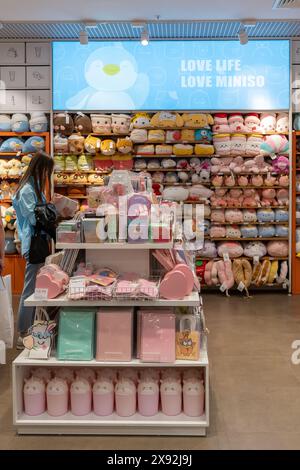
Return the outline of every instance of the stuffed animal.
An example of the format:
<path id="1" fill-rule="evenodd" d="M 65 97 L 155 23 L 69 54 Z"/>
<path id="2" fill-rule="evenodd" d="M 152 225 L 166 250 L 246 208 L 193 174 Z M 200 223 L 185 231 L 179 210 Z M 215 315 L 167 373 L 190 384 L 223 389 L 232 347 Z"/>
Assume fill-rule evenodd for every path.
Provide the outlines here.
<path id="1" fill-rule="evenodd" d="M 167 200 L 176 201 L 178 202 L 187 200 L 189 197 L 189 190 L 186 188 L 179 186 L 177 187 L 168 187 L 164 189 L 162 193 L 163 199 Z"/>
<path id="2" fill-rule="evenodd" d="M 165 178 L 165 174 L 162 172 L 156 172 L 152 174 L 152 182 L 161 184 L 162 183 L 163 183 Z"/>
<path id="3" fill-rule="evenodd" d="M 251 208 L 260 207 L 260 197 L 256 189 L 244 189 L 243 198 L 243 206 L 246 208 Z"/>
<path id="4" fill-rule="evenodd" d="M 289 118 L 288 114 L 283 112 L 284 113 L 279 113 L 277 117 L 276 128 L 276 132 L 281 133 L 288 133 L 289 131 Z"/>
<path id="5" fill-rule="evenodd" d="M 276 209 L 275 212 L 275 221 L 278 222 L 288 222 L 289 218 L 289 215 L 288 210 L 282 209 Z"/>
<path id="6" fill-rule="evenodd" d="M 231 225 L 226 227 L 226 238 L 237 239 L 241 238 L 241 231 L 238 226 L 234 225 Z"/>
<path id="7" fill-rule="evenodd" d="M 54 115 L 53 122 L 53 128 L 56 133 L 60 133 L 63 135 L 70 135 L 73 133 L 74 129 L 74 123 L 71 115 L 67 113 L 59 113 Z"/>
<path id="8" fill-rule="evenodd" d="M 94 184 L 98 186 L 103 185 L 104 185 L 104 180 L 102 175 L 101 174 L 93 173 L 95 174 L 90 174 L 88 177 L 88 182 Z"/>
<path id="9" fill-rule="evenodd" d="M 112 122 L 112 132 L 115 134 L 128 134 L 130 129 L 130 125 L 131 119 L 129 115 L 121 114 L 112 114 L 111 118 Z"/>
<path id="10" fill-rule="evenodd" d="M 251 134 L 248 138 L 246 143 L 245 150 L 245 154 L 248 156 L 255 156 L 260 154 L 261 145 L 263 142 L 263 137 L 259 134 Z"/>
<path id="11" fill-rule="evenodd" d="M 6 225 L 9 230 L 15 230 L 16 228 L 16 212 L 12 205 L 5 210 L 5 217 Z"/>
<path id="12" fill-rule="evenodd" d="M 278 237 L 287 238 L 289 234 L 289 230 L 288 226 L 282 225 L 277 225 L 275 228 L 275 236 Z"/>
<path id="13" fill-rule="evenodd" d="M 276 279 L 278 271 L 279 264 L 277 260 L 273 260 L 271 263 L 271 266 L 269 275 L 267 280 L 267 284 L 273 284 Z"/>
<path id="14" fill-rule="evenodd" d="M 211 212 L 211 222 L 214 222 L 220 224 L 224 224 L 225 222 L 225 213 L 223 209 L 213 209 Z"/>
<path id="15" fill-rule="evenodd" d="M 130 138 L 126 137 L 128 138 L 118 138 L 116 146 L 118 151 L 123 154 L 127 154 L 133 151 L 133 144 Z"/>
<path id="16" fill-rule="evenodd" d="M 237 209 L 226 209 L 225 212 L 225 221 L 231 224 L 235 224 L 242 223 L 244 222 L 243 217 L 243 213 L 241 210 Z"/>
<path id="17" fill-rule="evenodd" d="M 65 170 L 68 171 L 77 171 L 78 167 L 78 157 L 75 155 L 67 155 L 65 158 Z"/>
<path id="18" fill-rule="evenodd" d="M 243 212 L 243 222 L 246 223 L 253 223 L 257 221 L 257 214 L 256 210 L 252 209 L 244 209 Z"/>
<path id="19" fill-rule="evenodd" d="M 241 243 L 233 241 L 228 242 L 228 241 L 225 242 L 221 242 L 218 246 L 217 250 L 218 254 L 218 256 L 223 258 L 223 255 L 228 254 L 229 258 L 237 258 L 243 255 L 243 248 L 241 244 Z"/>
<path id="20" fill-rule="evenodd" d="M 146 129 L 133 129 L 130 134 L 130 139 L 135 143 L 143 143 L 147 141 L 148 137 L 148 133 Z"/>
<path id="21" fill-rule="evenodd" d="M 57 153 L 68 153 L 69 149 L 68 144 L 68 138 L 59 134 L 55 134 L 53 142 L 54 142 L 54 152 Z"/>
<path id="22" fill-rule="evenodd" d="M 241 227 L 241 237 L 244 238 L 257 238 L 258 236 L 258 230 L 256 225 L 245 225 Z"/>
<path id="23" fill-rule="evenodd" d="M 276 177 L 272 176 L 271 175 L 269 172 L 267 176 L 264 180 L 264 185 L 269 187 L 273 187 L 276 183 L 277 181 Z"/>
<path id="24" fill-rule="evenodd" d="M 173 147 L 173 154 L 176 155 L 192 155 L 194 150 L 194 149 L 193 145 L 187 144 L 174 144 Z"/>
<path id="25" fill-rule="evenodd" d="M 276 195 L 279 207 L 280 206 L 288 206 L 289 204 L 289 191 L 286 189 L 278 189 Z"/>
<path id="26" fill-rule="evenodd" d="M 274 241 L 269 241 L 267 244 L 267 251 L 269 255 L 269 256 L 276 257 L 287 257 L 288 255 L 288 242 L 286 241 L 281 241 L 278 240 Z"/>
<path id="27" fill-rule="evenodd" d="M 269 164 L 265 162 L 264 157 L 261 155 L 256 155 L 258 156 L 254 157 L 254 163 L 253 172 L 258 173 L 258 174 L 270 172 L 272 169 L 272 165 Z"/>
<path id="28" fill-rule="evenodd" d="M 278 182 L 280 186 L 287 187 L 289 186 L 289 176 L 287 175 L 281 175 L 279 178 Z"/>
<path id="29" fill-rule="evenodd" d="M 172 145 L 164 144 L 159 144 L 155 146 L 155 154 L 160 155 L 171 155 L 173 150 Z"/>
<path id="30" fill-rule="evenodd" d="M 233 158 L 229 165 L 229 167 L 230 171 L 236 173 L 234 174 L 239 174 L 242 172 L 246 171 L 243 157 L 239 156 L 235 156 L 237 157 Z"/>
<path id="31" fill-rule="evenodd" d="M 225 238 L 226 234 L 226 230 L 225 226 L 221 225 L 212 225 L 210 231 L 210 236 L 212 239 L 215 238 Z"/>
<path id="32" fill-rule="evenodd" d="M 248 290 L 249 287 L 251 283 L 252 277 L 252 267 L 250 263 L 247 259 L 241 258 L 243 259 L 236 259 L 233 261 L 232 270 L 234 278 L 234 280 L 237 286 L 239 286 L 241 282 L 242 283 L 246 289 L 247 295 L 249 295 Z"/>
<path id="33" fill-rule="evenodd" d="M 256 214 L 257 216 L 257 221 L 261 223 L 272 222 L 276 221 L 275 220 L 275 212 L 271 209 L 263 208 L 265 209 L 259 209 Z"/>
<path id="34" fill-rule="evenodd" d="M 0 184 L 0 198 L 3 199 L 10 199 L 11 197 L 11 188 L 10 183 L 6 182 L 8 181 L 3 180 Z M 1 204 L 0 206 L 1 210 L 5 208 L 2 205 Z M 4 214 L 0 216 L 3 218 L 6 215 Z M 6 227 L 6 222 L 5 225 Z"/>
<path id="35" fill-rule="evenodd" d="M 214 187 L 219 187 L 223 186 L 224 179 L 223 175 L 216 175 L 212 178 L 211 182 Z"/>
<path id="36" fill-rule="evenodd" d="M 179 127 L 183 127 L 184 123 L 183 117 L 182 117 L 177 113 L 175 112 L 161 111 L 153 115 L 151 119 L 150 124 L 152 127 L 161 127 L 166 128 Z M 198 126 L 201 127 L 206 127 L 204 126 Z"/>
<path id="37" fill-rule="evenodd" d="M 294 116 L 293 122 L 293 126 L 294 130 L 299 131 L 300 129 L 300 113 L 295 113 Z M 1 115 L 0 117 L 0 131 L 1 129 Z"/>
<path id="38" fill-rule="evenodd" d="M 136 150 L 136 154 L 139 155 L 153 155 L 154 153 L 154 145 L 152 144 L 147 144 L 145 145 L 138 145 Z"/>
<path id="39" fill-rule="evenodd" d="M 149 161 L 147 165 L 147 169 L 149 170 L 160 169 L 161 167 L 160 162 L 158 160 L 152 159 L 150 160 Z"/>
<path id="40" fill-rule="evenodd" d="M 195 155 L 213 155 L 215 151 L 214 146 L 212 145 L 204 144 L 200 144 L 196 143 L 194 147 L 194 151 Z"/>
<path id="41" fill-rule="evenodd" d="M 37 136 L 31 136 L 33 137 L 29 137 L 25 142 L 23 146 L 23 153 L 25 153 L 36 152 L 40 150 L 44 150 L 45 146 L 45 141 L 43 137 Z"/>
<path id="42" fill-rule="evenodd" d="M 178 169 L 187 170 L 189 169 L 189 163 L 187 159 L 179 159 L 176 166 Z"/>
<path id="43" fill-rule="evenodd" d="M 14 153 L 21 152 L 23 148 L 24 143 L 22 140 L 22 139 L 16 137 L 12 137 L 3 141 L 0 147 L 0 152 L 3 153 Z"/>
<path id="44" fill-rule="evenodd" d="M 234 208 L 238 208 L 242 206 L 243 200 L 243 192 L 241 189 L 237 188 L 233 189 L 230 189 L 227 196 L 227 203 L 228 207 Z"/>
<path id="45" fill-rule="evenodd" d="M 32 112 L 30 115 L 29 125 L 30 127 L 30 131 L 38 133 L 47 132 L 48 128 L 48 120 L 46 115 L 42 112 Z"/>
<path id="46" fill-rule="evenodd" d="M 29 124 L 27 116 L 24 114 L 13 114 L 11 120 L 11 130 L 14 132 L 19 133 L 28 132 L 29 130 Z"/>
<path id="47" fill-rule="evenodd" d="M 92 135 L 89 135 L 85 140 L 84 147 L 87 152 L 93 155 L 94 155 L 98 152 L 100 152 L 101 146 L 101 141 L 99 138 Z"/>
<path id="48" fill-rule="evenodd" d="M 248 177 L 244 175 L 240 175 L 238 178 L 238 185 L 241 187 L 247 187 L 249 183 L 248 178 Z"/>
<path id="49" fill-rule="evenodd" d="M 264 134 L 275 132 L 276 128 L 276 114 L 274 113 L 262 113 L 260 117 L 260 121 L 261 132 Z"/>
<path id="50" fill-rule="evenodd" d="M 167 158 L 163 158 L 165 159 L 162 159 L 161 164 L 162 168 L 166 169 L 171 168 L 176 168 L 176 161 L 172 159 Z"/>
<path id="51" fill-rule="evenodd" d="M 91 155 L 87 155 L 83 154 L 78 157 L 77 165 L 79 171 L 85 171 L 87 172 L 93 170 L 93 159 Z"/>
<path id="52" fill-rule="evenodd" d="M 226 113 L 218 113 L 214 114 L 214 124 L 212 129 L 214 134 L 219 133 L 228 133 L 230 132 L 230 128 L 228 122 L 228 117 Z"/>
<path id="53" fill-rule="evenodd" d="M 227 207 L 227 200 L 225 196 L 227 191 L 226 189 L 219 188 L 217 189 L 216 189 L 210 199 L 212 207 L 216 207 L 223 208 Z"/>
<path id="54" fill-rule="evenodd" d="M 281 174 L 289 174 L 289 159 L 283 155 L 279 155 L 281 156 L 277 156 L 272 162 L 272 169 L 274 173 Z"/>
<path id="55" fill-rule="evenodd" d="M 158 183 L 154 183 L 152 179 L 152 189 L 155 195 L 157 196 L 161 196 L 163 191 L 164 187 L 163 185 Z"/>
<path id="56" fill-rule="evenodd" d="M 193 113 L 186 113 L 182 115 L 183 122 L 185 127 L 200 128 L 208 128 L 211 127 L 209 126 L 214 124 L 214 120 L 211 114 L 197 113 L 199 114 Z M 182 126 L 177 126 L 180 127 Z"/>
<path id="57" fill-rule="evenodd" d="M 244 121 L 247 134 L 248 133 L 254 133 L 256 132 L 261 133 L 260 120 L 258 113 L 248 113 L 245 117 Z"/>
<path id="58" fill-rule="evenodd" d="M 266 224 L 258 227 L 258 231 L 259 237 L 264 238 L 271 238 L 275 236 L 275 226 Z"/>
<path id="59" fill-rule="evenodd" d="M 181 171 L 182 172 L 178 172 L 178 177 L 181 183 L 187 183 L 189 180 L 189 174 L 187 172 Z"/>
<path id="60" fill-rule="evenodd" d="M 235 186 L 236 182 L 235 181 L 235 177 L 232 175 L 227 175 L 229 176 L 225 176 L 224 181 L 224 185 L 227 187 L 231 187 Z"/>
<path id="61" fill-rule="evenodd" d="M 192 129 L 182 129 L 181 132 L 181 139 L 183 143 L 194 142 L 195 139 L 196 141 L 196 138 L 195 134 L 199 131 L 195 131 Z M 203 136 L 198 133 L 197 136 L 199 137 L 200 141 L 202 137 Z M 207 129 L 204 129 L 208 132 L 211 132 Z"/>
<path id="62" fill-rule="evenodd" d="M 246 136 L 243 134 L 232 134 L 231 140 L 231 144 L 230 153 L 233 156 L 241 156 L 245 155 L 246 143 Z"/>
<path id="63" fill-rule="evenodd" d="M 78 134 L 72 134 L 72 135 L 68 137 L 68 142 L 69 152 L 75 155 L 79 155 L 80 154 L 84 151 L 84 147 L 85 139 L 82 135 Z"/>
<path id="64" fill-rule="evenodd" d="M 131 128 L 141 128 L 150 127 L 150 124 L 151 118 L 149 114 L 145 112 L 139 112 L 132 117 L 131 122 Z"/>
<path id="65" fill-rule="evenodd" d="M 4 132 L 11 131 L 11 119 L 9 115 L 4 114 L 0 114 L 0 132 Z"/>
<path id="66" fill-rule="evenodd" d="M 239 113 L 231 113 L 229 116 L 228 121 L 230 132 L 231 133 L 235 133 L 246 132 L 246 128 L 245 128 L 243 115 Z"/>
<path id="67" fill-rule="evenodd" d="M 285 136 L 283 135 L 272 135 L 266 137 L 264 142 L 261 144 L 260 151 L 261 155 L 265 155 L 273 157 L 277 154 L 288 154 L 289 150 L 289 142 Z"/>
<path id="68" fill-rule="evenodd" d="M 210 129 L 205 128 L 201 128 L 191 132 L 194 132 L 194 139 L 197 143 L 206 144 L 211 144 L 211 143 L 213 139 L 213 135 Z M 186 130 L 182 130 L 182 141 L 183 139 L 184 132 L 186 132 Z"/>
<path id="69" fill-rule="evenodd" d="M 165 182 L 168 183 L 178 183 L 179 179 L 177 175 L 177 173 L 173 172 L 167 172 L 165 176 Z"/>
<path id="70" fill-rule="evenodd" d="M 92 125 L 91 120 L 89 116 L 80 112 L 75 115 L 74 120 L 74 125 L 76 132 L 81 134 L 86 135 L 90 134 L 92 131 Z M 90 115 L 93 116 L 95 115 Z"/>
<path id="71" fill-rule="evenodd" d="M 271 188 L 267 188 L 269 189 L 263 189 L 262 192 L 261 206 L 264 207 L 276 206 L 277 204 L 276 197 L 276 193 L 275 189 Z"/>
<path id="72" fill-rule="evenodd" d="M 243 249 L 244 256 L 246 256 L 252 258 L 256 256 L 260 258 L 266 255 L 267 254 L 267 250 L 266 246 L 263 242 L 259 241 L 254 241 L 250 242 L 247 242 L 244 246 L 244 251 Z"/>
<path id="73" fill-rule="evenodd" d="M 260 175 L 255 175 L 251 177 L 251 185 L 256 186 L 254 187 L 259 187 L 263 186 L 264 182 L 263 177 Z"/>
<path id="74" fill-rule="evenodd" d="M 151 143 L 164 143 L 165 141 L 165 131 L 161 129 L 156 129 L 154 130 L 149 130 L 148 133 L 148 142 Z"/>
<path id="75" fill-rule="evenodd" d="M 196 184 L 196 185 L 191 186 L 188 191 L 189 193 L 189 199 L 195 201 L 201 200 L 208 201 L 211 196 L 212 196 L 213 192 L 208 188 L 200 184 Z"/>
<path id="76" fill-rule="evenodd" d="M 231 151 L 231 145 L 230 134 L 215 134 L 213 138 L 213 144 L 215 148 L 215 153 L 218 155 L 230 155 Z"/>
<path id="77" fill-rule="evenodd" d="M 197 251 L 197 254 L 202 257 L 205 258 L 213 258 L 217 257 L 217 250 L 215 242 L 206 240 L 204 242 L 203 248 Z"/>
<path id="78" fill-rule="evenodd" d="M 181 131 L 179 130 L 167 130 L 166 133 L 166 142 L 173 143 L 177 143 L 181 141 Z"/>

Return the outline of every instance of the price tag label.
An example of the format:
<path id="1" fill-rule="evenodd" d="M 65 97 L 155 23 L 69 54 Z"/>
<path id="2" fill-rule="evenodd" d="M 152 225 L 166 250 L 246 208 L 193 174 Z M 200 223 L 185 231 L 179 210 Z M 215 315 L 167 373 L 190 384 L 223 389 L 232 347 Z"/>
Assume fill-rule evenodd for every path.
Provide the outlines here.
<path id="1" fill-rule="evenodd" d="M 224 253 L 223 256 L 223 260 L 225 261 L 229 261 L 230 260 L 229 255 L 228 253 Z"/>
<path id="2" fill-rule="evenodd" d="M 75 294 L 79 294 L 85 292 L 86 283 L 84 278 L 71 278 L 69 284 L 69 294 L 73 295 Z"/>
<path id="3" fill-rule="evenodd" d="M 237 289 L 241 292 L 244 290 L 245 286 L 243 282 L 241 281 L 238 286 Z"/>
<path id="4" fill-rule="evenodd" d="M 222 292 L 226 292 L 225 291 L 227 288 L 226 284 L 223 283 L 220 287 L 220 291 Z"/>
<path id="5" fill-rule="evenodd" d="M 274 155 L 270 155 L 270 156 L 272 160 L 276 159 L 277 155 L 276 154 Z"/>
<path id="6" fill-rule="evenodd" d="M 36 288 L 34 292 L 34 298 L 37 300 L 47 300 L 48 298 L 48 289 L 46 288 Z"/>
<path id="7" fill-rule="evenodd" d="M 254 265 L 259 263 L 259 256 L 257 255 L 253 257 L 253 261 Z"/>

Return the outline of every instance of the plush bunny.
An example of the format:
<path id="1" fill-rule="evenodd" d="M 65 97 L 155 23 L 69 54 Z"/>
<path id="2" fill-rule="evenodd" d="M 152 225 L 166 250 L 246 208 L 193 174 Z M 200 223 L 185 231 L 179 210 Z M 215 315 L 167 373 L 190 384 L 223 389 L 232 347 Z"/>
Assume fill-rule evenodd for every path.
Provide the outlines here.
<path id="1" fill-rule="evenodd" d="M 225 176 L 224 181 L 224 185 L 228 187 L 232 187 L 235 186 L 236 182 L 235 181 L 235 177 L 232 175 L 227 175 L 229 176 Z"/>
<path id="2" fill-rule="evenodd" d="M 248 177 L 244 175 L 240 175 L 238 178 L 238 185 L 242 187 L 247 187 L 249 183 L 248 178 Z"/>

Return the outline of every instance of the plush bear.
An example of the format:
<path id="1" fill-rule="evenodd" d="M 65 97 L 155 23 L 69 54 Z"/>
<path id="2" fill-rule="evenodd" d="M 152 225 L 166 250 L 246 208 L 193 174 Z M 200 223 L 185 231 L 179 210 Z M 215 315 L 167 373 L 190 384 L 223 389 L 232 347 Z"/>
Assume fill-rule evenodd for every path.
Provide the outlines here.
<path id="1" fill-rule="evenodd" d="M 300 113 L 296 113 L 294 114 L 293 125 L 293 129 L 297 131 L 299 131 L 300 129 Z M 1 129 L 1 115 L 0 117 L 0 131 Z"/>
<path id="2" fill-rule="evenodd" d="M 201 128 L 209 128 L 211 124 L 212 125 L 214 124 L 214 120 L 211 114 L 197 113 L 199 114 L 193 113 L 186 113 L 182 115 L 183 123 L 184 127 Z M 180 127 L 182 126 L 177 126 Z"/>
<path id="3" fill-rule="evenodd" d="M 255 156 L 260 154 L 261 145 L 263 142 L 263 137 L 259 134 L 251 134 L 248 138 L 246 143 L 245 150 L 245 154 L 248 156 Z"/>
<path id="4" fill-rule="evenodd" d="M 243 134 L 239 134 L 235 133 L 237 134 L 232 134 L 231 141 L 231 145 L 230 154 L 233 156 L 241 156 L 245 155 L 246 143 L 246 136 Z"/>
<path id="5" fill-rule="evenodd" d="M 274 173 L 281 174 L 289 174 L 289 159 L 283 155 L 279 155 L 281 156 L 277 156 L 272 162 L 272 169 Z"/>
<path id="6" fill-rule="evenodd" d="M 213 144 L 215 148 L 215 153 L 218 155 L 230 155 L 231 151 L 231 145 L 230 134 L 218 134 L 213 136 Z"/>
<path id="7" fill-rule="evenodd" d="M 119 138 L 118 137 L 116 146 L 118 151 L 119 152 L 123 154 L 127 154 L 133 151 L 133 144 L 131 139 L 127 137 L 128 138 Z"/>
<path id="8" fill-rule="evenodd" d="M 53 122 L 53 128 L 56 133 L 60 133 L 63 135 L 70 135 L 73 133 L 74 129 L 74 122 L 71 115 L 67 113 L 59 113 L 54 115 Z"/>
<path id="9" fill-rule="evenodd" d="M 227 203 L 228 207 L 238 208 L 242 206 L 243 198 L 243 192 L 241 189 L 235 188 L 237 189 L 230 189 L 227 196 Z"/>
<path id="10" fill-rule="evenodd" d="M 216 175 L 212 178 L 211 182 L 214 187 L 219 187 L 223 186 L 224 179 L 223 175 Z"/>
<path id="11" fill-rule="evenodd" d="M 261 145 L 260 151 L 261 155 L 264 155 L 273 157 L 277 154 L 288 154 L 289 152 L 289 142 L 287 138 L 283 135 L 272 135 L 270 136 L 266 136 L 265 140 Z"/>
<path id="12" fill-rule="evenodd" d="M 286 241 L 281 241 L 278 240 L 274 241 L 269 241 L 267 245 L 267 251 L 269 255 L 269 256 L 276 257 L 287 257 L 288 255 L 288 242 Z"/>
<path id="13" fill-rule="evenodd" d="M 257 221 L 257 215 L 256 210 L 252 209 L 244 209 L 243 212 L 243 222 L 246 223 L 253 223 Z"/>
<path id="14" fill-rule="evenodd" d="M 90 117 L 88 115 L 81 113 L 77 113 L 74 118 L 74 124 L 75 130 L 79 133 L 86 135 L 90 134 L 92 131 L 92 125 Z"/>
<path id="15" fill-rule="evenodd" d="M 29 137 L 25 142 L 23 146 L 23 153 L 36 152 L 40 150 L 44 150 L 45 146 L 45 141 L 43 137 L 37 136 L 31 136 L 33 137 Z"/>
<path id="16" fill-rule="evenodd" d="M 260 125 L 262 133 L 265 134 L 275 132 L 276 128 L 276 114 L 274 113 L 262 113 L 260 117 Z"/>
<path id="17" fill-rule="evenodd" d="M 29 124 L 27 116 L 24 114 L 13 114 L 11 120 L 11 130 L 14 132 L 19 133 L 28 132 L 29 130 Z"/>
<path id="18" fill-rule="evenodd" d="M 263 208 L 265 209 L 261 209 L 257 210 L 257 221 L 261 223 L 272 222 L 274 222 L 275 218 L 275 212 L 271 209 Z"/>
<path id="19" fill-rule="evenodd" d="M 225 241 L 227 242 L 221 242 L 218 246 L 217 250 L 218 254 L 218 256 L 223 258 L 223 254 L 228 254 L 229 258 L 237 258 L 243 255 L 243 248 L 241 244 L 242 243 L 232 241 L 230 242 Z"/>
<path id="20" fill-rule="evenodd" d="M 289 132 L 289 117 L 288 113 L 284 113 L 283 111 L 283 113 L 279 113 L 277 117 L 276 128 L 276 132 L 281 133 L 285 133 Z"/>
<path id="21" fill-rule="evenodd" d="M 184 187 L 179 186 L 175 187 L 168 187 L 164 189 L 162 193 L 163 199 L 167 200 L 176 201 L 178 202 L 187 200 L 189 197 L 189 190 Z"/>
<path id="22" fill-rule="evenodd" d="M 30 131 L 38 133 L 47 132 L 48 128 L 48 120 L 46 115 L 42 112 L 34 112 L 30 114 L 29 127 L 30 125 Z"/>
<path id="23" fill-rule="evenodd" d="M 244 238 L 257 238 L 258 236 L 258 230 L 256 225 L 245 225 L 241 227 L 241 237 Z"/>
<path id="24" fill-rule="evenodd" d="M 135 143 L 143 143 L 147 141 L 148 137 L 148 133 L 146 129 L 140 129 L 136 128 L 138 129 L 133 129 L 130 134 L 130 139 Z"/>
<path id="25" fill-rule="evenodd" d="M 275 226 L 273 225 L 263 225 L 258 227 L 258 231 L 259 237 L 264 238 L 271 238 L 275 236 Z"/>
<path id="26" fill-rule="evenodd" d="M 207 144 L 211 144 L 211 143 L 213 139 L 213 135 L 210 129 L 205 128 L 201 128 L 194 131 L 194 140 L 198 143 Z M 183 139 L 183 134 L 185 130 L 182 130 L 182 141 Z"/>
<path id="27" fill-rule="evenodd" d="M 260 175 L 254 175 L 253 177 L 252 175 L 251 181 L 251 185 L 256 186 L 254 187 L 259 187 L 263 186 L 264 182 L 263 177 Z"/>
<path id="28" fill-rule="evenodd" d="M 229 115 L 228 122 L 230 130 L 230 133 L 235 133 L 246 132 L 246 128 L 245 128 L 243 115 L 239 113 L 232 113 Z"/>
<path id="29" fill-rule="evenodd" d="M 149 130 L 148 133 L 148 142 L 155 143 L 164 143 L 165 141 L 165 131 L 161 129 L 156 129 L 154 130 Z"/>
<path id="30" fill-rule="evenodd" d="M 228 122 L 228 117 L 226 113 L 218 113 L 214 114 L 214 124 L 212 129 L 213 131 L 213 133 L 228 133 L 230 132 L 230 128 Z"/>
<path id="31" fill-rule="evenodd" d="M 262 257 L 266 255 L 267 254 L 267 250 L 266 246 L 263 242 L 259 241 L 252 241 L 254 242 L 249 242 L 245 244 L 243 252 L 244 256 L 246 256 L 252 258 L 255 256 Z"/>
<path id="32" fill-rule="evenodd" d="M 260 120 L 258 113 L 249 113 L 247 114 L 246 115 L 244 121 L 245 122 L 246 132 L 250 133 L 254 133 L 256 132 L 261 133 Z"/>
<path id="33" fill-rule="evenodd" d="M 220 224 L 224 224 L 225 222 L 225 213 L 223 209 L 213 209 L 211 212 L 211 222 L 214 222 Z"/>
<path id="34" fill-rule="evenodd" d="M 276 209 L 275 212 L 275 221 L 278 222 L 288 222 L 289 218 L 289 215 L 288 210 L 282 209 Z"/>
<path id="35" fill-rule="evenodd" d="M 177 113 L 175 112 L 161 111 L 154 114 L 151 119 L 150 124 L 153 127 L 163 127 L 167 128 L 178 127 L 183 127 L 184 123 L 183 117 L 181 116 Z M 201 127 L 206 127 L 204 126 L 198 126 Z"/>
<path id="36" fill-rule="evenodd" d="M 136 128 L 140 129 L 141 128 L 150 127 L 150 124 L 151 118 L 149 114 L 145 112 L 141 112 L 134 115 L 131 120 L 131 128 Z"/>
<path id="37" fill-rule="evenodd" d="M 229 223 L 234 224 L 243 223 L 243 212 L 239 209 L 226 209 L 225 212 L 225 221 Z"/>
<path id="38" fill-rule="evenodd" d="M 163 160 L 162 158 L 161 164 L 162 168 L 166 169 L 171 168 L 176 168 L 176 161 L 174 159 L 164 158 Z"/>
<path id="39" fill-rule="evenodd" d="M 278 237 L 287 238 L 289 234 L 289 230 L 288 226 L 282 225 L 277 225 L 275 228 L 275 236 Z"/>
<path id="40" fill-rule="evenodd" d="M 243 196 L 243 203 L 242 203 L 245 208 L 251 208 L 260 207 L 260 198 L 258 193 L 257 190 L 253 189 L 244 189 Z"/>
<path id="41" fill-rule="evenodd" d="M 279 207 L 280 206 L 288 206 L 289 204 L 289 191 L 286 189 L 278 189 L 276 195 Z"/>
<path id="42" fill-rule="evenodd" d="M 215 238 L 225 238 L 226 234 L 226 230 L 225 226 L 221 225 L 212 225 L 210 231 L 210 236 L 212 239 Z"/>
<path id="43" fill-rule="evenodd" d="M 85 143 L 84 145 L 86 152 L 87 152 L 94 155 L 98 152 L 100 152 L 101 144 L 101 140 L 98 138 L 92 135 L 90 135 L 85 139 Z"/>
<path id="44" fill-rule="evenodd" d="M 219 189 L 216 189 L 210 199 L 212 207 L 218 207 L 222 208 L 223 207 L 227 207 L 227 203 L 226 194 L 227 190 L 225 189 L 217 188 Z"/>
<path id="45" fill-rule="evenodd" d="M 181 139 L 183 143 L 193 142 L 196 140 L 197 140 L 195 136 L 195 132 L 197 132 L 192 129 L 182 129 L 181 132 Z M 202 136 L 202 134 L 198 134 L 199 139 L 201 140 Z M 208 132 L 211 132 L 207 129 L 204 129 Z"/>
<path id="46" fill-rule="evenodd" d="M 72 134 L 72 135 L 68 137 L 68 142 L 69 152 L 75 155 L 79 155 L 80 154 L 84 151 L 84 147 L 85 139 L 82 135 L 78 134 Z"/>
<path id="47" fill-rule="evenodd" d="M 16 137 L 12 137 L 3 141 L 0 147 L 0 152 L 5 153 L 12 153 L 21 152 L 23 148 L 24 143 L 22 139 Z"/>
<path id="48" fill-rule="evenodd" d="M 129 115 L 121 114 L 112 114 L 111 119 L 112 132 L 115 134 L 128 134 L 130 129 L 130 123 L 131 119 Z"/>
<path id="49" fill-rule="evenodd" d="M 0 114 L 0 132 L 4 132 L 11 131 L 11 119 L 9 115 L 4 114 Z"/>

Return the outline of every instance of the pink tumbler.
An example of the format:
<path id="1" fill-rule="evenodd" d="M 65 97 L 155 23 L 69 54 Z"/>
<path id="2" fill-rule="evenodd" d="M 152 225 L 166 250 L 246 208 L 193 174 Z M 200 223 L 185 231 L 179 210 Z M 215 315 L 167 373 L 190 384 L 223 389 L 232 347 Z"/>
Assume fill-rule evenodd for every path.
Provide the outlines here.
<path id="1" fill-rule="evenodd" d="M 70 391 L 71 405 L 71 411 L 73 415 L 80 416 L 88 415 L 91 411 L 92 399 L 92 395 L 91 386 L 87 379 L 82 378 L 78 378 L 73 381 Z"/>
<path id="2" fill-rule="evenodd" d="M 116 412 L 120 416 L 125 417 L 132 416 L 136 411 L 136 386 L 134 382 L 129 379 L 119 379 L 115 387 Z"/>
<path id="3" fill-rule="evenodd" d="M 43 380 L 37 377 L 32 377 L 29 379 L 25 379 L 25 382 L 23 390 L 24 402 L 24 406 L 25 414 L 30 416 L 34 416 L 39 415 L 45 412 L 46 406 L 45 388 L 45 384 Z"/>
<path id="4" fill-rule="evenodd" d="M 61 416 L 67 413 L 68 409 L 69 395 L 69 391 L 68 386 L 66 381 L 60 378 L 53 378 L 48 384 L 46 389 L 47 399 L 47 411 L 50 416 Z"/>
<path id="5" fill-rule="evenodd" d="M 191 378 L 184 381 L 183 390 L 183 410 L 185 414 L 189 416 L 194 417 L 202 416 L 204 412 L 204 397 L 205 395 L 203 381 L 196 379 Z"/>
<path id="6" fill-rule="evenodd" d="M 112 381 L 104 377 L 102 378 L 98 378 L 93 387 L 93 407 L 95 415 L 103 416 L 107 416 L 113 414 L 114 404 L 114 386 Z"/>
<path id="7" fill-rule="evenodd" d="M 141 415 L 146 416 L 152 416 L 158 413 L 159 397 L 159 388 L 158 384 L 155 380 L 149 379 L 144 379 L 139 383 L 138 388 L 138 410 Z"/>
<path id="8" fill-rule="evenodd" d="M 165 415 L 174 416 L 180 414 L 182 410 L 182 385 L 176 379 L 171 378 L 167 379 L 163 379 L 160 388 L 161 397 L 162 411 Z"/>

